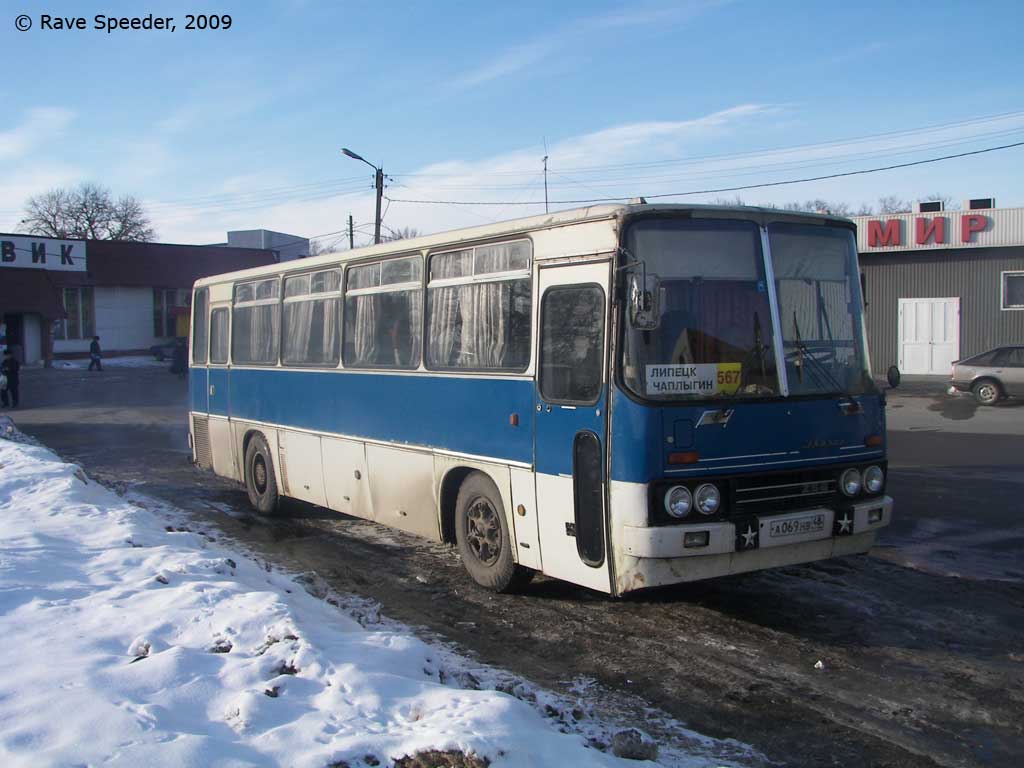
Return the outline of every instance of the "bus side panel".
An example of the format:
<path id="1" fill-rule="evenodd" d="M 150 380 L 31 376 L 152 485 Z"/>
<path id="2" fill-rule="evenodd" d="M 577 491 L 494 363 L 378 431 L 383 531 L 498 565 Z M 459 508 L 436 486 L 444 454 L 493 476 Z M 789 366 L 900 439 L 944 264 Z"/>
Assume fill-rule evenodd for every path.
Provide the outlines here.
<path id="1" fill-rule="evenodd" d="M 239 480 L 233 449 L 232 430 L 230 421 L 225 417 L 210 415 L 208 423 L 209 435 L 214 473 L 224 477 Z"/>
<path id="2" fill-rule="evenodd" d="M 327 437 L 322 437 L 321 444 L 324 482 L 327 505 L 330 509 L 346 514 L 366 519 L 373 519 L 364 444 L 359 441 Z"/>
<path id="3" fill-rule="evenodd" d="M 374 518 L 377 522 L 435 540 L 440 540 L 439 517 L 435 502 L 436 495 L 433 490 L 434 462 L 432 455 L 425 452 L 368 444 L 365 449 L 374 511 Z"/>
<path id="4" fill-rule="evenodd" d="M 321 437 L 307 433 L 280 430 L 278 437 L 278 453 L 281 473 L 286 483 L 286 495 L 323 507 L 326 501 L 321 453 Z"/>
<path id="5" fill-rule="evenodd" d="M 525 469 L 510 468 L 511 501 L 517 511 L 516 515 L 511 515 L 510 530 L 514 530 L 515 548 L 518 555 L 517 561 L 521 564 L 537 570 L 542 570 L 542 555 L 540 547 L 534 471 Z M 517 510 L 520 506 L 524 509 L 521 515 Z"/>
<path id="6" fill-rule="evenodd" d="M 475 378 L 446 375 L 349 373 L 341 371 L 291 371 L 279 369 L 232 368 L 231 373 L 231 409 L 233 418 L 354 438 L 447 450 L 485 458 L 501 459 L 529 465 L 533 463 L 533 435 L 527 426 L 514 425 L 509 416 L 517 414 L 521 425 L 533 423 L 528 417 L 533 407 L 533 382 L 528 378 Z"/>

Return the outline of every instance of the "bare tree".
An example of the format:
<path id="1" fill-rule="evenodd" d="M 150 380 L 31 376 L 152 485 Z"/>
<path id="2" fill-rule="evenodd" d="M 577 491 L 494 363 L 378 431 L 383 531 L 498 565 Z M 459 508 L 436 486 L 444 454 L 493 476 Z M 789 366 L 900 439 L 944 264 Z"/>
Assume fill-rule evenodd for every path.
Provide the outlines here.
<path id="1" fill-rule="evenodd" d="M 952 196 L 940 193 L 923 196 L 918 198 L 916 202 L 928 202 L 939 201 L 943 203 L 943 210 L 959 210 L 960 204 L 956 202 Z"/>
<path id="2" fill-rule="evenodd" d="M 55 189 L 32 197 L 27 201 L 21 227 L 26 233 L 58 238 L 142 241 L 153 240 L 156 234 L 139 200 L 129 194 L 115 200 L 109 190 L 96 184 L 84 183 L 74 189 Z"/>
<path id="3" fill-rule="evenodd" d="M 878 200 L 878 214 L 888 214 L 909 213 L 912 207 L 910 203 L 901 199 L 894 195 L 880 197 Z"/>
<path id="4" fill-rule="evenodd" d="M 734 198 L 718 197 L 715 198 L 710 201 L 710 205 L 723 206 L 738 207 L 747 205 L 738 194 Z"/>
<path id="5" fill-rule="evenodd" d="M 398 229 L 387 228 L 387 234 L 381 238 L 386 241 L 393 241 L 416 238 L 420 235 L 419 231 L 416 229 L 408 226 Z"/>

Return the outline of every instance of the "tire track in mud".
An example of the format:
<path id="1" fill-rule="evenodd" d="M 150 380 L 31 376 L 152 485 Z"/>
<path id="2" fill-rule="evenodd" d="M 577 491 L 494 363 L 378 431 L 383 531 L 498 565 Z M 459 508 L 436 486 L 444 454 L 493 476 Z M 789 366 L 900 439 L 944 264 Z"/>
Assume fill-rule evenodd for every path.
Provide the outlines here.
<path id="1" fill-rule="evenodd" d="M 272 560 L 279 558 L 313 569 L 336 590 L 354 592 L 378 601 L 387 615 L 452 641 L 484 662 L 509 669 L 543 686 L 563 691 L 580 679 L 591 679 L 631 704 L 643 700 L 679 719 L 689 728 L 717 739 L 734 738 L 753 745 L 773 760 L 798 765 L 959 766 L 1009 764 L 1024 747 L 1024 734 L 1016 716 L 1024 707 L 1019 681 L 1024 664 L 1014 658 L 1011 638 L 1024 636 L 1024 619 L 1013 620 L 1009 607 L 1024 608 L 1024 590 L 1007 584 L 953 580 L 911 571 L 868 556 L 647 593 L 617 600 L 543 577 L 519 595 L 492 595 L 471 584 L 453 551 L 370 523 L 291 503 L 293 517 L 264 521 L 240 512 L 222 529 Z M 230 506 L 242 509 L 242 494 L 235 493 Z"/>

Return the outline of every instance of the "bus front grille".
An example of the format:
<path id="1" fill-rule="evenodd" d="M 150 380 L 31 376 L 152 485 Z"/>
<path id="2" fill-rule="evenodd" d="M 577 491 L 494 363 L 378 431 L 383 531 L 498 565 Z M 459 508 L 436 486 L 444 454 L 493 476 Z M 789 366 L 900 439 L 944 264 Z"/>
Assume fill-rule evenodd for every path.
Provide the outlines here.
<path id="1" fill-rule="evenodd" d="M 738 478 L 735 485 L 735 511 L 742 514 L 770 509 L 784 509 L 806 507 L 827 503 L 834 498 L 838 488 L 837 478 L 835 469 L 827 470 L 808 470 L 767 475 Z"/>
<path id="2" fill-rule="evenodd" d="M 195 449 L 195 456 L 197 465 L 204 469 L 212 469 L 212 457 L 209 434 L 208 419 L 204 417 L 193 415 L 193 437 Z"/>

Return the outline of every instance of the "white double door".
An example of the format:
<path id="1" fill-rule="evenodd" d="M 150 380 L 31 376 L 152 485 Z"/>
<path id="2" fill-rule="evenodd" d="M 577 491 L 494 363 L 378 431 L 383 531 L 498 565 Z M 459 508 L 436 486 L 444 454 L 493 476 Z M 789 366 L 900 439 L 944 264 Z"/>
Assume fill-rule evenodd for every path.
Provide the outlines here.
<path id="1" fill-rule="evenodd" d="M 903 374 L 949 374 L 952 362 L 959 358 L 960 320 L 959 298 L 902 298 L 898 300 L 899 346 L 899 368 Z"/>

